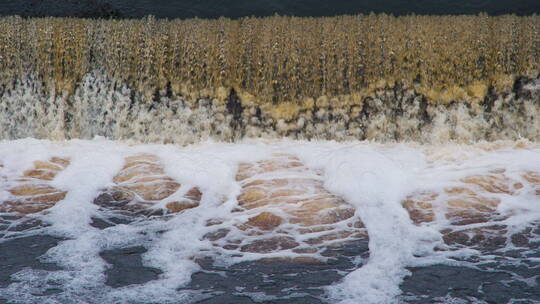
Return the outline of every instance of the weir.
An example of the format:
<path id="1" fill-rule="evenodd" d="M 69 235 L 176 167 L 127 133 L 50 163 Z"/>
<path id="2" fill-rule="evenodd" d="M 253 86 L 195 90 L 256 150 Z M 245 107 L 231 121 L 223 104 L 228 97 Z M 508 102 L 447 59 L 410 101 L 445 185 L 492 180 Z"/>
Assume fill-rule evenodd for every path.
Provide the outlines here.
<path id="1" fill-rule="evenodd" d="M 0 18 L 0 139 L 14 139 L 28 137 L 51 139 L 92 138 L 99 135 L 114 139 L 147 142 L 189 144 L 210 138 L 223 141 L 234 141 L 246 137 L 287 137 L 302 139 L 444 142 L 448 141 L 469 142 L 525 138 L 538 141 L 538 124 L 540 73 L 540 22 L 538 16 L 450 16 L 446 17 L 369 15 L 326 18 L 305 18 L 283 17 L 206 20 L 157 20 L 152 17 L 140 20 L 101 20 L 58 18 L 28 19 L 10 17 Z"/>
<path id="2" fill-rule="evenodd" d="M 205 20 L 112 20 L 0 17 L 0 259 L 7 252 L 0 273 L 0 303 L 302 303 L 429 303 L 539 301 L 540 237 L 540 20 L 539 16 L 394 16 L 374 15 L 321 18 L 282 17 Z M 483 282 L 458 276 L 483 277 Z"/>

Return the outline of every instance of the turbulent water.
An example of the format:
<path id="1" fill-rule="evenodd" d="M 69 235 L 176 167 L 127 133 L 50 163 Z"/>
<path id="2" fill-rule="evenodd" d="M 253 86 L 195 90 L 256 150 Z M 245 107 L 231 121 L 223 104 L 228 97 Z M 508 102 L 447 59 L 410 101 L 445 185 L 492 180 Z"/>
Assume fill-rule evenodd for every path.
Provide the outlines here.
<path id="1" fill-rule="evenodd" d="M 14 82 L 13 88 L 4 90 L 0 98 L 0 139 L 34 138 L 59 140 L 68 139 L 91 139 L 99 135 L 110 139 L 152 143 L 190 144 L 210 139 L 222 141 L 234 141 L 247 137 L 342 140 L 374 140 L 380 142 L 411 141 L 429 143 L 445 143 L 451 141 L 463 143 L 472 143 L 484 140 L 518 140 L 522 138 L 534 141 L 540 140 L 540 78 L 522 78 L 517 80 L 512 91 L 502 94 L 488 94 L 482 102 L 464 101 L 446 103 L 432 103 L 423 95 L 412 90 L 397 87 L 378 90 L 373 96 L 365 99 L 362 104 L 335 105 L 327 100 L 318 101 L 314 107 L 291 110 L 280 110 L 280 105 L 275 106 L 286 118 L 274 117 L 270 111 L 264 111 L 259 104 L 243 105 L 233 93 L 224 101 L 207 98 L 192 100 L 184 96 L 161 94 L 157 100 L 149 100 L 124 83 L 97 72 L 86 74 L 72 95 L 46 93 L 41 82 L 31 76 Z"/>
<path id="2" fill-rule="evenodd" d="M 477 15 L 449 17 L 368 15 L 327 18 L 294 18 L 284 17 L 205 20 L 108 20 L 6 17 L 0 20 L 0 303 L 340 303 L 540 303 L 540 93 L 538 17 Z M 114 14 L 114 7 L 107 6 L 100 13 Z"/>
<path id="3" fill-rule="evenodd" d="M 29 139 L 0 142 L 0 249 L 0 303 L 138 303 L 540 303 L 540 145 L 524 140 L 463 145 L 445 144 L 392 143 L 273 140 L 244 140 L 234 144 L 207 142 L 186 147 L 160 144 L 145 145 L 95 138 L 91 140 L 52 141 Z"/>

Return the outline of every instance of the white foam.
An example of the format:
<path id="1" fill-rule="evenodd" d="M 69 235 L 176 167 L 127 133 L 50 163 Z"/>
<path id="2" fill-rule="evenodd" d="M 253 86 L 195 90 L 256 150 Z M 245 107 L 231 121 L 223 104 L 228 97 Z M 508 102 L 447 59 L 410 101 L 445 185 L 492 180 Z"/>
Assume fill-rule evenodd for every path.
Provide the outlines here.
<path id="1" fill-rule="evenodd" d="M 9 196 L 6 191 L 35 160 L 46 160 L 53 156 L 70 158 L 71 164 L 51 182 L 54 187 L 68 192 L 65 199 L 37 217 L 51 224 L 40 232 L 68 238 L 51 249 L 41 259 L 55 263 L 62 267 L 61 272 L 26 269 L 14 275 L 20 281 L 0 290 L 8 299 L 27 303 L 60 302 L 68 300 L 113 302 L 150 301 L 165 303 L 180 299 L 187 302 L 202 298 L 198 293 L 177 290 L 190 282 L 192 273 L 201 270 L 195 259 L 208 256 L 226 264 L 269 257 L 278 257 L 286 253 L 251 254 L 234 251 L 235 256 L 213 244 L 202 236 L 221 228 L 231 228 L 247 219 L 250 213 L 238 219 L 233 212 L 241 189 L 235 178 L 239 162 L 268 159 L 274 153 L 292 153 L 313 169 L 322 170 L 325 189 L 342 197 L 356 208 L 356 213 L 368 230 L 370 257 L 364 265 L 349 274 L 339 283 L 327 288 L 329 301 L 344 303 L 393 303 L 401 293 L 399 285 L 408 274 L 407 267 L 452 262 L 451 258 L 464 257 L 475 254 L 475 250 L 452 248 L 443 243 L 441 231 L 451 225 L 441 214 L 432 222 L 415 225 L 401 204 L 406 196 L 417 191 L 426 190 L 442 193 L 446 187 L 463 184 L 459 179 L 476 174 L 483 174 L 502 169 L 509 178 L 522 182 L 524 186 L 513 195 L 502 193 L 488 194 L 502 201 L 496 208 L 505 218 L 498 222 L 508 226 L 508 233 L 518 232 L 540 220 L 540 201 L 532 185 L 523 180 L 522 173 L 527 171 L 540 172 L 540 149 L 531 143 L 524 149 L 517 149 L 511 144 L 493 144 L 490 150 L 481 145 L 469 146 L 420 146 L 412 144 L 381 145 L 365 142 L 350 143 L 248 140 L 241 144 L 207 143 L 182 148 L 174 145 L 131 145 L 102 139 L 86 141 L 53 142 L 30 139 L 0 142 L 0 173 L 7 181 L 0 186 L 0 198 Z M 101 230 L 90 225 L 92 218 L 104 217 L 108 211 L 101 210 L 91 202 L 104 189 L 112 185 L 113 178 L 123 165 L 124 158 L 139 153 L 156 154 L 161 160 L 166 174 L 182 184 L 184 190 L 196 186 L 204 193 L 199 206 L 161 219 L 150 219 L 125 225 L 121 224 Z M 110 266 L 99 255 L 100 251 L 142 245 L 148 250 L 143 256 L 143 265 L 159 268 L 163 272 L 156 281 L 114 289 L 105 285 L 105 270 Z M 52 287 L 59 285 L 63 292 L 42 297 L 33 295 Z M 434 210 L 444 211 L 446 202 L 443 197 L 435 202 Z M 219 218 L 220 224 L 207 227 L 207 221 Z M 463 229 L 478 227 L 470 224 L 458 228 Z M 262 294 L 252 295 L 258 299 Z"/>
<path id="2" fill-rule="evenodd" d="M 421 189 L 443 192 L 444 188 L 470 175 L 477 174 L 486 174 L 493 170 L 502 169 L 506 170 L 508 175 L 523 181 L 519 174 L 527 171 L 538 172 L 539 150 L 535 149 L 518 150 L 511 146 L 493 151 L 487 151 L 473 147 L 462 146 L 457 149 L 464 155 L 456 157 L 455 147 L 443 146 L 411 149 L 405 145 L 370 145 L 362 144 L 339 145 L 335 143 L 326 143 L 325 145 L 315 144 L 300 146 L 294 144 L 294 150 L 310 165 L 324 170 L 327 189 L 342 196 L 349 202 L 356 206 L 358 215 L 366 226 L 370 239 L 369 245 L 370 257 L 366 265 L 346 276 L 340 283 L 328 288 L 330 301 L 342 303 L 394 303 L 401 292 L 399 286 L 405 276 L 409 274 L 406 268 L 437 263 L 453 263 L 447 258 L 468 256 L 477 252 L 467 249 L 455 250 L 451 252 L 438 250 L 448 247 L 442 242 L 440 231 L 447 227 L 448 223 L 443 216 L 433 223 L 419 226 L 413 225 L 408 215 L 400 204 L 407 195 Z M 540 219 L 540 199 L 526 187 L 515 196 L 495 194 L 501 201 L 497 209 L 508 218 L 498 223 L 508 225 L 509 235 L 520 231 Z M 492 225 L 489 221 L 477 227 Z M 428 152 L 437 151 L 435 158 Z M 439 200 L 440 204 L 446 205 L 447 201 Z M 476 228 L 473 224 L 463 228 Z M 440 160 L 441 154 L 448 156 Z"/>
<path id="3" fill-rule="evenodd" d="M 363 144 L 355 144 L 336 148 L 332 147 L 313 153 L 314 149 L 308 146 L 298 154 L 311 165 L 325 170 L 325 185 L 327 189 L 342 196 L 356 207 L 358 216 L 362 219 L 368 231 L 370 240 L 369 245 L 370 257 L 366 265 L 348 275 L 342 283 L 329 288 L 330 298 L 345 303 L 388 303 L 400 293 L 399 284 L 406 272 L 403 266 L 411 264 L 415 254 L 424 254 L 438 244 L 439 236 L 437 232 L 427 228 L 414 226 L 407 213 L 401 206 L 401 202 L 410 189 L 415 187 L 417 172 L 425 166 L 425 161 L 418 153 L 400 146 L 387 150 L 370 147 Z"/>

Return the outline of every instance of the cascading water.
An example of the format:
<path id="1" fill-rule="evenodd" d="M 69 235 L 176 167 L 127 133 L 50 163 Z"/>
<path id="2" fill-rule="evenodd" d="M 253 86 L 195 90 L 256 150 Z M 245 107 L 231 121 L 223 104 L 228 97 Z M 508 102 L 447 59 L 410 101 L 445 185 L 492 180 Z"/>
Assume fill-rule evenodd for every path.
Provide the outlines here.
<path id="1" fill-rule="evenodd" d="M 237 109 L 229 105 L 234 99 L 230 97 L 223 102 L 209 98 L 198 99 L 194 102 L 177 95 L 165 96 L 150 103 L 127 86 L 96 72 L 86 75 L 72 95 L 53 97 L 43 94 L 38 82 L 31 78 L 17 82 L 13 88 L 2 95 L 2 115 L 0 119 L 0 136 L 5 139 L 15 139 L 28 137 L 48 139 L 91 139 L 98 135 L 117 140 L 131 140 L 135 142 L 189 144 L 211 139 L 222 141 L 233 141 L 246 137 L 340 140 L 373 140 L 381 142 L 410 141 L 429 143 L 442 143 L 450 141 L 468 143 L 486 140 L 515 140 L 523 138 L 535 141 L 540 139 L 540 79 L 522 79 L 523 83 L 519 89 L 500 96 L 487 96 L 484 105 L 453 102 L 449 104 L 430 104 L 423 95 L 401 88 L 382 90 L 365 100 L 361 112 L 355 106 L 335 108 L 327 105 L 316 110 L 304 109 L 287 121 L 275 119 L 256 106 Z"/>
<path id="2" fill-rule="evenodd" d="M 385 15 L 318 19 L 275 17 L 266 19 L 159 21 L 152 19 L 126 21 L 1 18 L 0 49 L 0 140 L 0 303 L 540 303 L 540 261 L 540 98 L 538 17 L 390 17 Z M 441 41 L 437 33 L 461 39 L 445 48 L 436 43 L 428 47 L 423 39 Z M 461 36 L 459 28 L 478 25 L 477 37 Z M 454 27 L 425 31 L 439 19 Z M 415 46 L 403 50 L 400 32 Z M 311 29 L 300 39 L 295 39 L 303 27 Z M 354 23 L 346 36 L 335 34 Z"/>

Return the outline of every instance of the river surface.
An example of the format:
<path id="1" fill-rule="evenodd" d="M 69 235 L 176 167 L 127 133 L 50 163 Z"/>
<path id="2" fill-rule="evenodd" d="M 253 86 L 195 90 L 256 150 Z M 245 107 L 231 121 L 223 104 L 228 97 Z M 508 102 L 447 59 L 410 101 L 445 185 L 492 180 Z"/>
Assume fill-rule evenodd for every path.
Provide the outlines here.
<path id="1" fill-rule="evenodd" d="M 51 141 L 27 139 L 0 142 L 0 303 L 540 303 L 540 145 L 526 141 L 483 143 L 464 145 L 379 144 L 368 142 L 350 142 L 274 140 L 246 140 L 233 144 L 209 142 L 183 147 L 172 145 L 147 145 L 96 138 L 92 140 Z"/>

